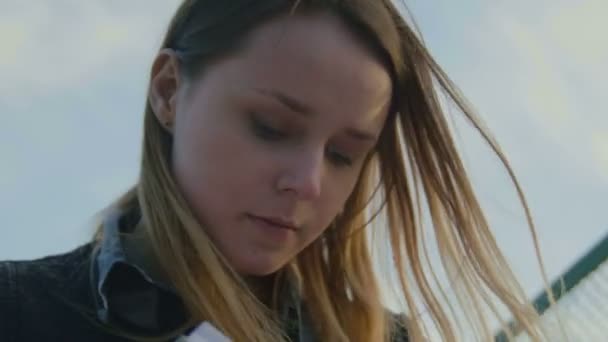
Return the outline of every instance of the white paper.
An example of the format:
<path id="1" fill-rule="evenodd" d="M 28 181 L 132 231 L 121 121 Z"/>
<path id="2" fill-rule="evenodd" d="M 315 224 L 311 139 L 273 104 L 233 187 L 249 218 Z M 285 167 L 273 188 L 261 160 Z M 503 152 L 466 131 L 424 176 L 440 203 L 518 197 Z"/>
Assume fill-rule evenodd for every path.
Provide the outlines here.
<path id="1" fill-rule="evenodd" d="M 176 341 L 197 342 L 230 342 L 231 340 L 220 332 L 220 331 L 208 322 L 204 322 L 198 326 L 189 336 L 180 338 Z"/>

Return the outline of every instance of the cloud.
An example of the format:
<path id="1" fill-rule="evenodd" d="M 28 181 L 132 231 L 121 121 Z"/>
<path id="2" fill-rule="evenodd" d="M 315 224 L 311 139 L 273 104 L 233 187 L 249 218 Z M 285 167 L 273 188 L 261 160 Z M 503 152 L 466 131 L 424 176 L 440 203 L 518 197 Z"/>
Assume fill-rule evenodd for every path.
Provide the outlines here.
<path id="1" fill-rule="evenodd" d="M 128 2 L 108 1 L 75 1 L 59 0 L 52 3 L 44 1 L 26 2 L 8 1 L 0 4 L 0 38 L 3 43 L 0 47 L 0 72 L 3 76 L 3 81 L 0 85 L 1 99 L 8 101 L 50 92 L 60 92 L 84 83 L 90 78 L 99 77 L 113 69 L 133 65 L 149 64 L 155 48 L 150 42 L 155 41 L 159 44 L 164 26 L 158 23 L 168 21 L 178 1 L 152 2 L 132 1 Z M 147 15 L 137 14 L 145 10 Z"/>
<path id="2" fill-rule="evenodd" d="M 0 236 L 6 237 L 0 244 L 0 258 L 28 258 L 67 250 L 90 237 L 89 230 L 81 230 L 91 215 L 111 201 L 133 181 L 137 175 L 142 106 L 145 94 L 145 78 L 164 31 L 178 1 L 58 0 L 51 2 L 40 0 L 28 1 L 6 0 L 0 2 L 0 107 L 0 152 L 5 166 L 0 171 L 0 204 L 3 208 Z M 31 244 L 31 236 L 38 236 L 37 242 Z"/>
<path id="3" fill-rule="evenodd" d="M 604 173 L 608 175 L 608 132 L 604 133 L 597 133 L 593 135 L 594 148 L 595 156 L 601 166 Z"/>
<path id="4" fill-rule="evenodd" d="M 435 40 L 429 44 L 451 76 L 473 103 L 505 151 L 528 200 L 536 226 L 549 278 L 559 275 L 605 233 L 603 199 L 608 189 L 608 109 L 604 100 L 608 85 L 605 64 L 608 45 L 602 36 L 608 27 L 602 17 L 607 5 L 597 1 L 516 1 L 484 4 L 478 16 L 456 12 L 437 18 L 437 12 L 429 8 L 430 27 L 440 27 L 449 33 L 435 33 Z M 458 127 L 464 141 L 463 153 L 474 184 L 497 240 L 529 295 L 535 295 L 541 286 L 538 269 L 534 263 L 530 236 L 509 182 L 493 156 L 479 146 L 476 135 Z"/>
<path id="5" fill-rule="evenodd" d="M 519 66 L 507 79 L 514 84 L 513 92 L 522 100 L 522 108 L 538 133 L 548 139 L 569 157 L 570 162 L 579 165 L 582 174 L 591 174 L 604 182 L 608 182 L 604 157 L 598 151 L 603 149 L 603 139 L 597 137 L 608 136 L 608 107 L 604 99 L 608 86 L 605 81 L 608 77 L 608 70 L 605 66 L 608 59 L 608 40 L 604 37 L 608 28 L 603 16 L 608 10 L 608 3 L 597 1 L 555 3 L 546 10 L 526 7 L 526 14 L 516 6 L 491 8 L 487 23 L 494 23 L 496 39 L 509 45 L 510 55 Z"/>
<path id="6" fill-rule="evenodd" d="M 549 15 L 542 25 L 544 30 L 556 46 L 566 53 L 565 57 L 575 61 L 584 71 L 594 70 L 604 73 L 608 72 L 608 68 L 595 68 L 605 64 L 608 57 L 608 41 L 605 34 L 606 30 L 605 14 L 608 10 L 608 3 L 602 0 L 571 2 L 564 5 L 555 7 L 549 7 Z"/>
<path id="7" fill-rule="evenodd" d="M 504 20 L 504 33 L 509 37 L 516 48 L 515 53 L 520 55 L 521 59 L 526 61 L 527 77 L 522 83 L 522 88 L 531 113 L 547 125 L 546 127 L 553 130 L 552 134 L 558 134 L 572 119 L 574 115 L 573 105 L 557 66 L 550 62 L 553 58 L 547 48 L 543 47 L 542 38 L 535 32 L 515 21 Z"/>

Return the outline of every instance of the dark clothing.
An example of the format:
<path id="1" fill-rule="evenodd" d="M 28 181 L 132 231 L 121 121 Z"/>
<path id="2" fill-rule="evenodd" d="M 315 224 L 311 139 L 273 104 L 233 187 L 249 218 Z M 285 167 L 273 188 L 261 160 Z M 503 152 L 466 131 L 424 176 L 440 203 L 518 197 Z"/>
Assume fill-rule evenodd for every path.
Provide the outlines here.
<path id="1" fill-rule="evenodd" d="M 66 254 L 52 256 L 33 261 L 0 262 L 0 340 L 4 342 L 39 341 L 85 341 L 89 342 L 114 341 L 128 341 L 103 332 L 98 326 L 102 323 L 96 320 L 96 303 L 90 279 L 91 267 L 90 257 L 93 245 L 88 244 Z"/>
<path id="2" fill-rule="evenodd" d="M 134 242 L 129 244 L 134 229 L 140 221 L 139 211 L 134 211 L 124 214 L 117 210 L 108 214 L 103 225 L 103 237 L 98 251 L 94 251 L 91 278 L 95 288 L 95 296 L 97 300 L 97 318 L 102 322 L 146 335 L 156 335 L 174 331 L 188 319 L 186 311 L 180 299 L 169 285 L 163 282 L 154 270 L 158 268 L 150 251 L 145 248 L 143 243 Z"/>
<path id="3" fill-rule="evenodd" d="M 133 217 L 118 214 L 109 216 L 104 225 L 104 238 L 98 249 L 91 242 L 65 254 L 51 256 L 31 261 L 0 261 L 0 342 L 41 341 L 85 341 L 89 342 L 104 341 L 115 342 L 132 340 L 111 334 L 111 326 L 138 336 L 163 336 L 173 331 L 187 321 L 186 312 L 178 296 L 162 281 L 153 277 L 142 265 L 128 261 L 118 232 L 127 232 L 121 227 L 133 225 Z M 303 306 L 297 304 L 287 307 L 284 317 L 286 332 L 293 341 L 306 342 L 315 340 L 310 321 Z M 407 341 L 405 331 L 400 330 L 394 341 Z M 188 333 L 188 329 L 166 339 L 173 342 L 179 335 Z"/>

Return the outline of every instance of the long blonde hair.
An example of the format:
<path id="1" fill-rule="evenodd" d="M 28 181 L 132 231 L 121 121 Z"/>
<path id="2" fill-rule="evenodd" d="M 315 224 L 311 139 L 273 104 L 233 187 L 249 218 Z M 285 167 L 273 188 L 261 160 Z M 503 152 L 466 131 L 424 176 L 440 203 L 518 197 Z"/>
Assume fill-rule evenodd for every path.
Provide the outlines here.
<path id="1" fill-rule="evenodd" d="M 324 341 L 381 341 L 390 339 L 393 321 L 383 304 L 380 281 L 395 278 L 376 269 L 370 250 L 370 236 L 366 229 L 376 213 L 369 210 L 371 198 L 380 198 L 381 210 L 386 219 L 382 226 L 388 233 L 393 264 L 391 272 L 397 275 L 396 287 L 406 304 L 405 326 L 411 340 L 425 339 L 428 328 L 422 317 L 430 318 L 444 341 L 459 340 L 461 314 L 473 329 L 469 334 L 483 340 L 492 339 L 490 324 L 484 315 L 488 308 L 499 318 L 495 302 L 505 306 L 521 328 L 535 340 L 544 338 L 538 315 L 529 303 L 499 249 L 478 202 L 452 137 L 446 116 L 438 100 L 438 94 L 446 94 L 483 137 L 502 162 L 513 181 L 525 210 L 537 251 L 534 229 L 523 194 L 505 157 L 458 91 L 434 60 L 416 34 L 389 0 L 247 0 L 231 1 L 185 0 L 175 14 L 161 48 L 170 48 L 179 52 L 181 73 L 186 77 L 197 77 L 211 60 L 237 51 L 251 29 L 272 17 L 290 13 L 328 11 L 343 19 L 350 29 L 384 64 L 392 76 L 394 96 L 391 111 L 376 148 L 367 161 L 358 183 L 343 212 L 322 235 L 275 276 L 276 292 L 289 280 L 305 300 L 319 338 Z M 158 121 L 150 106 L 146 104 L 141 172 L 138 183 L 113 205 L 125 209 L 138 205 L 149 240 L 163 270 L 190 312 L 192 320 L 186 324 L 209 320 L 236 341 L 282 341 L 286 339 L 272 309 L 259 301 L 238 274 L 232 270 L 196 219 L 177 187 L 170 169 L 172 138 Z M 445 290 L 438 286 L 433 272 L 424 271 L 427 254 L 423 234 L 422 213 L 425 209 L 430 215 L 443 267 L 451 277 L 460 308 L 457 313 L 446 299 Z"/>

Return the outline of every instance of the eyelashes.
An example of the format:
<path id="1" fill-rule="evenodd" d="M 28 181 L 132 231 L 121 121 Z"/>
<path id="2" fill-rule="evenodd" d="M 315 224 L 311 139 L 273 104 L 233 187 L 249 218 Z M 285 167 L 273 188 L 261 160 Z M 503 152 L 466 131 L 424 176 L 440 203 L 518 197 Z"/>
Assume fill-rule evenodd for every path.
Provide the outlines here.
<path id="1" fill-rule="evenodd" d="M 251 121 L 252 128 L 256 136 L 264 140 L 269 141 L 279 141 L 287 138 L 287 134 L 264 123 L 260 120 L 252 116 Z"/>
<path id="2" fill-rule="evenodd" d="M 349 167 L 353 165 L 353 161 L 352 158 L 350 158 L 338 152 L 330 150 L 328 152 L 328 156 L 331 161 L 335 164 L 341 166 L 349 166 Z"/>
<path id="3" fill-rule="evenodd" d="M 276 128 L 262 121 L 252 114 L 250 117 L 252 131 L 256 137 L 265 142 L 272 143 L 287 143 L 291 137 L 289 133 Z M 334 148 L 328 148 L 326 154 L 329 161 L 334 165 L 340 167 L 349 167 L 353 165 L 353 159 L 345 154 L 338 151 Z"/>

